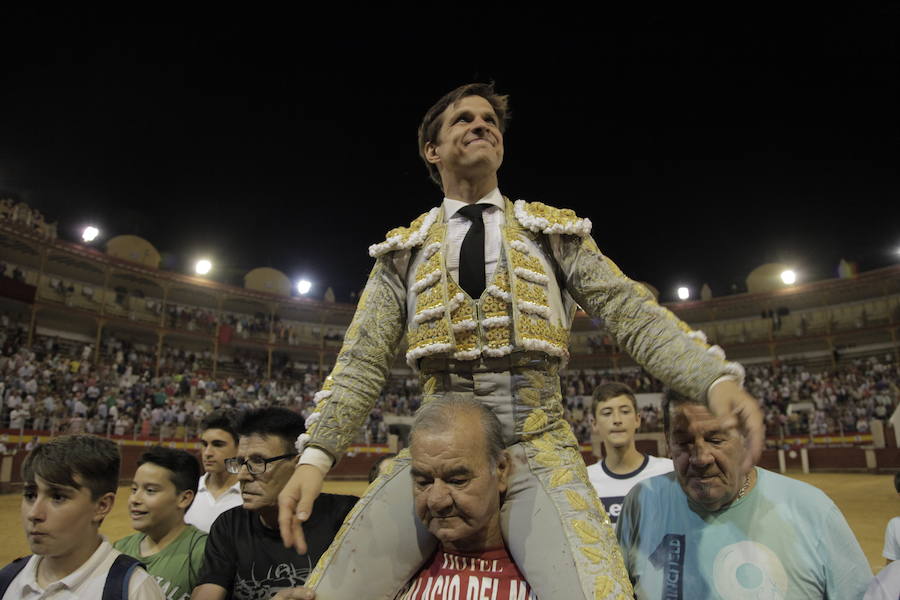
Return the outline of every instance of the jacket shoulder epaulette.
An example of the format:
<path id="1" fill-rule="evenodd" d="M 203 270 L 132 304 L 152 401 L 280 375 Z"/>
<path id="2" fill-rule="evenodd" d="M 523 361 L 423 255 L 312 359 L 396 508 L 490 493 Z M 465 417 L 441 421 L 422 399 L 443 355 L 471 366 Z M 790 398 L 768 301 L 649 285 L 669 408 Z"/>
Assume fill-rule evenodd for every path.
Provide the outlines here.
<path id="1" fill-rule="evenodd" d="M 440 214 L 441 208 L 436 207 L 421 215 L 411 222 L 408 227 L 399 227 L 388 231 L 384 241 L 370 246 L 369 251 L 370 256 L 376 258 L 393 251 L 412 248 L 422 244 L 432 226 L 437 220 Z"/>
<path id="2" fill-rule="evenodd" d="M 552 234 L 568 234 L 583 237 L 590 235 L 592 224 L 589 219 L 578 217 L 575 212 L 569 209 L 561 209 L 538 202 L 527 202 L 523 200 L 517 200 L 514 204 L 514 214 L 519 223 L 525 228 L 537 233 Z"/>

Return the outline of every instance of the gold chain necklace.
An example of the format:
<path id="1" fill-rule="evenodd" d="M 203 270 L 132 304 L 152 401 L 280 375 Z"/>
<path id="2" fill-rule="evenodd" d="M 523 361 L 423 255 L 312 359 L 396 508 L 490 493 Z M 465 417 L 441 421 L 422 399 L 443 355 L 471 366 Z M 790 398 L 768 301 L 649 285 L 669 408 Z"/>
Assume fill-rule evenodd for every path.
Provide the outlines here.
<path id="1" fill-rule="evenodd" d="M 741 499 L 745 495 L 749 488 L 750 484 L 750 472 L 746 476 L 745 481 L 742 486 L 737 495 L 737 499 Z"/>

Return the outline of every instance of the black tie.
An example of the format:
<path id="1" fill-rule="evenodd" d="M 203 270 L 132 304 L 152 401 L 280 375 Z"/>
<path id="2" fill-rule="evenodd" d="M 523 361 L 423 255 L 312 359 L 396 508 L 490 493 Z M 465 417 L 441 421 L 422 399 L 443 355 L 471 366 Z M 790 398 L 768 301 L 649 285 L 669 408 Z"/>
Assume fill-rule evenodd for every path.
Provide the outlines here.
<path id="1" fill-rule="evenodd" d="M 486 284 L 484 247 L 485 243 L 485 237 L 483 217 L 483 211 L 492 205 L 486 204 L 471 204 L 459 209 L 458 213 L 469 219 L 472 223 L 460 247 L 459 266 L 459 284 L 472 298 L 477 300 L 482 295 Z"/>

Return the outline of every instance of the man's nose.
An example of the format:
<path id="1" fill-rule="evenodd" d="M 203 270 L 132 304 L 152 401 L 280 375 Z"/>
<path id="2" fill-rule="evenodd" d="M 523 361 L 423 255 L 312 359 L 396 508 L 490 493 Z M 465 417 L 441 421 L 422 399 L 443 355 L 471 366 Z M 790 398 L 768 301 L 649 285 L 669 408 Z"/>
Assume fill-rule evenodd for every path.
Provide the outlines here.
<path id="1" fill-rule="evenodd" d="M 481 117 L 475 117 L 471 125 L 473 133 L 483 134 L 488 130 L 489 124 L 486 120 Z"/>
<path id="2" fill-rule="evenodd" d="M 428 506 L 431 511 L 439 513 L 447 509 L 452 505 L 452 501 L 447 484 L 437 479 L 432 485 L 429 491 L 428 500 Z"/>
<path id="3" fill-rule="evenodd" d="M 241 465 L 239 471 L 237 475 L 238 481 L 251 481 L 255 479 L 255 476 L 250 472 L 248 467 L 246 463 Z"/>
<path id="4" fill-rule="evenodd" d="M 705 466 L 713 462 L 713 457 L 709 446 L 705 443 L 701 442 L 694 445 L 690 459 L 692 464 L 698 466 Z"/>

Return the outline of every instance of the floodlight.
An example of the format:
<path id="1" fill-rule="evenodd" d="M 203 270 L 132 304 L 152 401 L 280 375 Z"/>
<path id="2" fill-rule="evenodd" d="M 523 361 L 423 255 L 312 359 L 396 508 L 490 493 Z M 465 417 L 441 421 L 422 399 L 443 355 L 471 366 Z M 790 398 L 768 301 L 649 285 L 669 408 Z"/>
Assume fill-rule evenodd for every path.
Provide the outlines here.
<path id="1" fill-rule="evenodd" d="M 82 238 L 85 243 L 89 243 L 96 239 L 99 234 L 99 229 L 94 226 L 88 226 L 84 228 L 82 234 Z"/>
<path id="2" fill-rule="evenodd" d="M 308 293 L 312 287 L 312 283 L 309 281 L 304 279 L 297 282 L 296 286 L 299 294 L 304 295 Z"/>
<path id="3" fill-rule="evenodd" d="M 677 293 L 679 300 L 688 300 L 690 297 L 690 293 L 689 288 L 683 286 L 678 288 Z"/>
<path id="4" fill-rule="evenodd" d="M 790 270 L 786 270 L 781 273 L 781 279 L 786 285 L 790 285 L 796 283 L 796 275 L 794 271 Z"/>
<path id="5" fill-rule="evenodd" d="M 200 275 L 205 275 L 209 273 L 213 264 L 207 259 L 202 259 L 197 261 L 195 265 L 195 272 Z"/>

